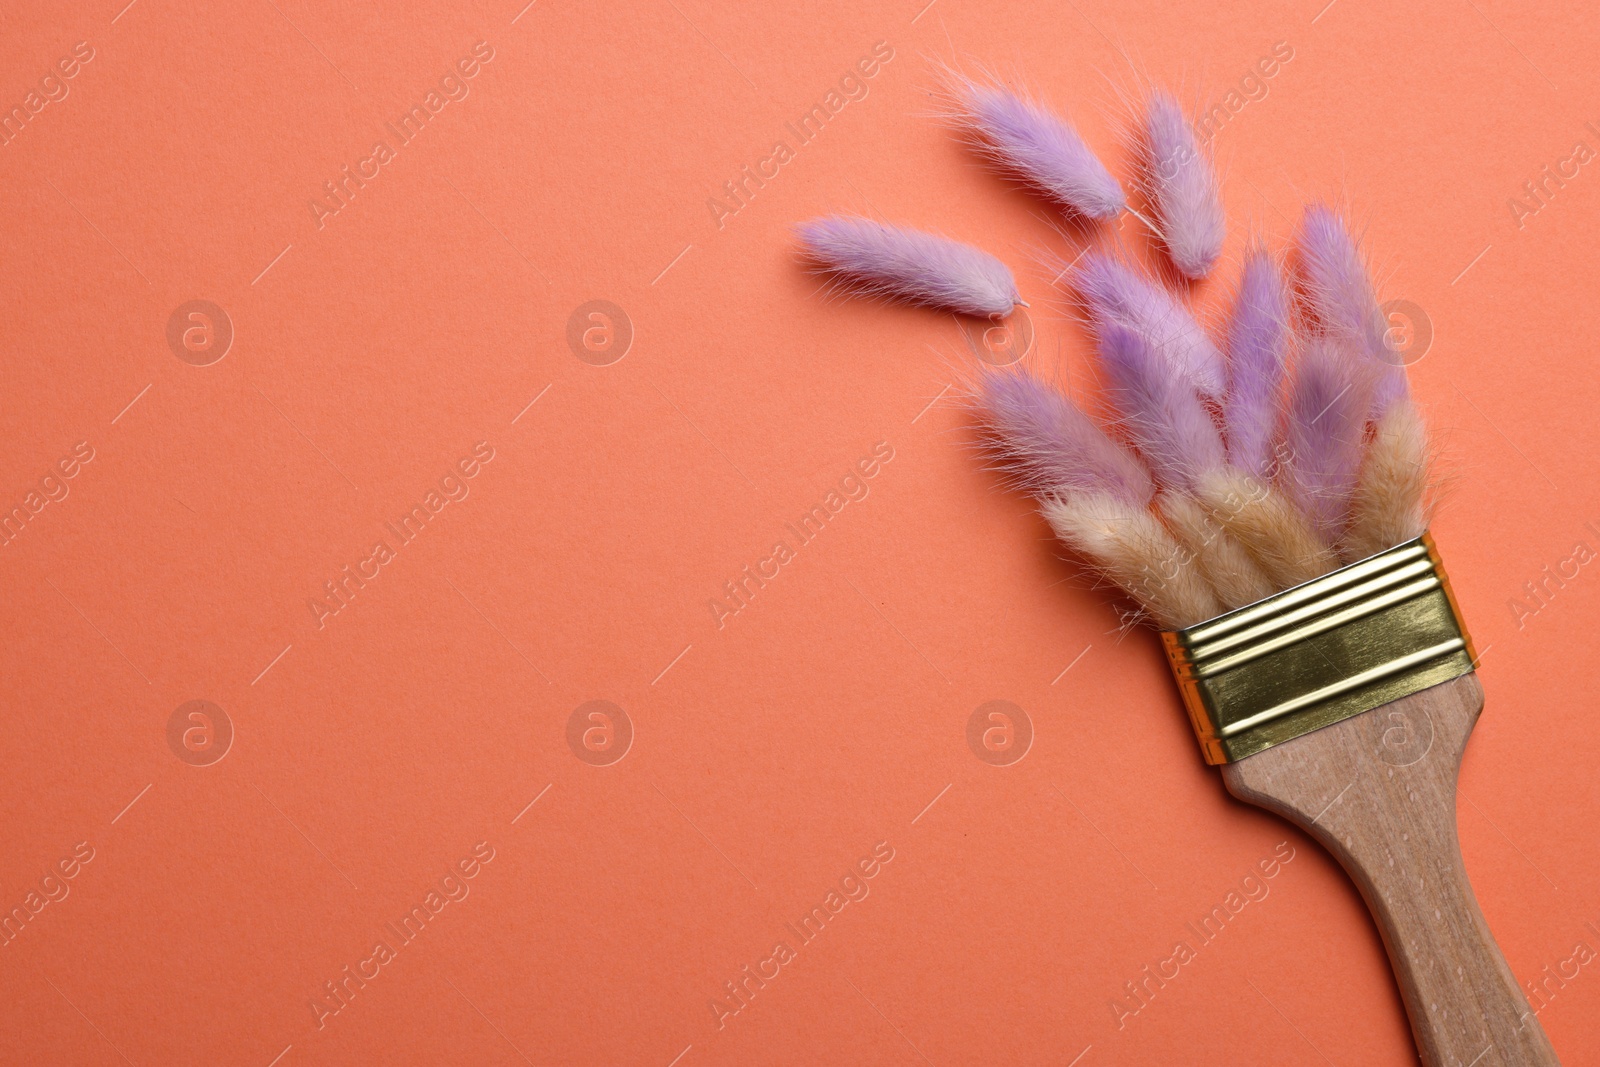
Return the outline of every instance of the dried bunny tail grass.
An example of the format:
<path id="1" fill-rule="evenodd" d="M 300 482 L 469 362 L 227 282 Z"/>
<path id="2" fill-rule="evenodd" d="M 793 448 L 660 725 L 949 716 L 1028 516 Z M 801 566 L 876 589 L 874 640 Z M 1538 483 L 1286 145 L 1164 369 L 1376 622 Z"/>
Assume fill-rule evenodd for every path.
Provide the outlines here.
<path id="1" fill-rule="evenodd" d="M 1408 395 L 1406 374 L 1386 341 L 1387 325 L 1377 300 L 1370 273 L 1342 215 L 1327 205 L 1316 204 L 1306 207 L 1298 240 L 1303 283 L 1316 330 L 1346 342 L 1365 355 L 1374 379 L 1372 398 L 1374 416 L 1381 415 L 1393 402 Z"/>
<path id="2" fill-rule="evenodd" d="M 1147 189 L 1158 218 L 1161 239 L 1179 273 L 1194 281 L 1208 276 L 1220 256 L 1225 234 L 1225 220 L 1215 173 L 1196 136 L 1193 126 L 1173 96 L 1161 90 L 1152 90 L 1146 102 L 1143 132 Z"/>
<path id="3" fill-rule="evenodd" d="M 1199 475 L 1224 463 L 1224 450 L 1217 427 L 1199 397 L 1181 375 L 1141 333 L 1117 323 L 1107 323 L 1100 331 L 1098 353 L 1108 381 L 1110 399 L 1121 416 L 1121 423 L 1164 488 L 1191 491 Z"/>
<path id="4" fill-rule="evenodd" d="M 1027 369 L 1005 370 L 986 368 L 979 371 L 973 399 L 991 433 L 1001 469 L 1009 473 L 1018 486 L 1037 496 L 1074 490 L 1106 493 L 1134 507 L 1146 507 L 1154 492 L 1149 472 L 1126 448 L 1109 438 L 1095 422 L 1060 391 Z"/>
<path id="5" fill-rule="evenodd" d="M 1224 395 L 1225 371 L 1222 354 L 1205 330 L 1182 303 L 1157 282 L 1107 252 L 1093 250 L 1082 256 L 1082 265 L 1072 274 L 1072 282 L 1097 332 L 1115 323 L 1137 332 L 1189 381 L 1190 386 L 1208 399 L 1218 400 Z"/>
<path id="6" fill-rule="evenodd" d="M 1239 541 L 1258 563 L 1276 592 L 1310 580 L 1337 568 L 1341 562 L 1332 548 L 1318 536 L 1301 512 L 1284 495 L 1265 482 L 1244 471 L 1228 468 L 1203 475 L 1196 494 L 1210 510 L 1213 518 Z"/>
<path id="7" fill-rule="evenodd" d="M 1285 487 L 1324 541 L 1336 545 L 1343 537 L 1364 448 L 1366 421 L 1371 402 L 1371 380 L 1358 356 L 1348 346 L 1325 339 L 1313 340 L 1300 355 L 1290 393 L 1285 441 L 1288 451 L 1284 465 Z"/>
<path id="8" fill-rule="evenodd" d="M 1000 260 L 976 248 L 938 235 L 849 216 L 830 216 L 801 223 L 796 230 L 810 258 L 856 291 L 941 308 L 975 316 L 999 318 L 1009 314 L 1020 299 L 1012 273 Z"/>
<path id="9" fill-rule="evenodd" d="M 992 163 L 1055 202 L 1086 217 L 1103 220 L 1114 218 L 1127 206 L 1123 189 L 1071 123 L 1032 98 L 1012 91 L 993 79 L 976 80 L 945 68 L 942 79 L 951 104 L 948 118 Z"/>
<path id="10" fill-rule="evenodd" d="M 1222 613 L 1223 608 L 1215 593 L 1189 559 L 1189 554 L 1148 509 L 1132 507 L 1106 494 L 1078 494 L 1045 498 L 1041 503 L 1041 513 L 1061 540 L 1084 557 L 1137 602 L 1164 629 L 1179 629 Z"/>
<path id="11" fill-rule="evenodd" d="M 1247 253 L 1228 331 L 1228 389 L 1224 405 L 1228 458 L 1232 465 L 1265 480 L 1270 477 L 1273 464 L 1273 450 L 1289 335 L 1287 294 L 1279 266 L 1265 247 L 1257 243 Z"/>
<path id="12" fill-rule="evenodd" d="M 1201 574 L 1219 597 L 1224 609 L 1229 610 L 1253 603 L 1277 591 L 1269 576 L 1241 543 L 1212 517 L 1210 509 L 1193 496 L 1185 493 L 1162 493 L 1158 498 L 1158 507 L 1169 528 L 1190 552 Z"/>
<path id="13" fill-rule="evenodd" d="M 1302 273 L 1308 301 L 1315 318 L 1313 326 L 1322 332 L 1342 335 L 1352 340 L 1365 352 L 1374 352 L 1382 348 L 1385 329 L 1370 276 L 1343 216 L 1327 204 L 1311 204 L 1305 208 L 1298 237 Z"/>
<path id="14" fill-rule="evenodd" d="M 1427 486 L 1428 445 L 1426 429 L 1420 412 L 1408 397 L 1401 397 L 1378 420 L 1353 497 L 1349 529 L 1340 550 L 1348 562 L 1364 558 L 1422 534 L 1427 529 L 1429 514 L 1424 498 Z"/>

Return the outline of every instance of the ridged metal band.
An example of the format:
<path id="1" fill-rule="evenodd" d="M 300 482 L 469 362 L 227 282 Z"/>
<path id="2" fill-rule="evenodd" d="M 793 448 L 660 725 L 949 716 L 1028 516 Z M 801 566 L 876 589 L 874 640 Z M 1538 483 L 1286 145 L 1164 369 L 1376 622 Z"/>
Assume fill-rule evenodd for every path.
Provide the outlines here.
<path id="1" fill-rule="evenodd" d="M 1234 761 L 1471 671 L 1476 658 L 1433 542 L 1425 535 L 1244 607 L 1187 628 L 1162 633 L 1164 647 L 1207 762 L 1214 764 Z"/>

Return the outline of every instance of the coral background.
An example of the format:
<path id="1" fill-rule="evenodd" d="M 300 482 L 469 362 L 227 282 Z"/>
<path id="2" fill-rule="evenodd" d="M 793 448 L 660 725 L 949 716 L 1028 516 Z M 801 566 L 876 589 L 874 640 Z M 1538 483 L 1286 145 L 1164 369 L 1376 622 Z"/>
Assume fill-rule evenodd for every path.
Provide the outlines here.
<path id="1" fill-rule="evenodd" d="M 1037 326 L 1030 359 L 1080 382 L 1088 349 L 1037 253 L 1076 254 L 1044 206 L 991 175 L 929 117 L 933 60 L 988 63 L 1070 109 L 1119 174 L 1115 97 L 1148 75 L 1204 105 L 1224 100 L 1281 41 L 1294 53 L 1216 133 L 1233 236 L 1201 305 L 1225 302 L 1249 230 L 1282 244 L 1305 198 L 1342 198 L 1361 221 L 1387 297 L 1408 301 L 1432 338 L 1410 370 L 1454 478 L 1435 533 L 1473 630 L 1489 701 L 1462 770 L 1461 841 L 1482 906 L 1520 979 L 1568 970 L 1540 1017 L 1566 1064 L 1600 1064 L 1600 967 L 1574 948 L 1600 945 L 1600 730 L 1591 681 L 1600 670 L 1600 530 L 1593 327 L 1600 189 L 1589 149 L 1600 148 L 1600 11 L 1575 2 L 1535 13 L 1506 1 L 978 4 L 966 0 L 721 6 L 702 1 L 356 4 L 101 0 L 11 7 L 0 42 L 0 107 L 20 106 L 79 41 L 94 54 L 1 150 L 0 508 L 20 507 L 79 441 L 94 452 L 0 551 L 6 743 L 0 747 L 0 909 L 29 914 L 0 943 L 0 1061 L 22 1064 L 638 1063 L 643 1064 L 1410 1064 L 1416 1056 L 1379 940 L 1354 889 L 1305 836 L 1230 799 L 1199 755 L 1151 634 L 1118 635 L 1116 611 L 1050 543 L 1040 519 L 978 466 L 952 384 L 969 342 L 949 316 L 828 297 L 796 264 L 788 226 L 824 211 L 863 211 L 975 241 L 1013 264 Z M 1211 944 L 1121 1027 L 1111 1002 L 1285 841 L 1293 856 Z M 894 456 L 738 613 L 710 605 L 882 441 Z M 493 57 L 335 213 L 308 206 L 481 41 Z M 968 747 L 968 718 L 992 699 L 1017 705 L 1033 735 L 1022 759 L 997 767 Z M 880 41 L 893 53 L 812 142 L 786 131 Z M 812 942 L 787 930 L 880 845 L 893 855 Z M 475 850 L 491 855 L 410 943 L 388 931 Z M 394 555 L 334 613 L 307 607 L 382 539 Z M 793 155 L 734 212 L 707 204 L 782 139 Z M 735 1015 L 712 1006 L 783 939 L 794 955 Z M 232 322 L 233 342 L 180 339 L 191 300 L 211 301 Z M 442 481 L 457 494 L 406 544 L 386 529 Z M 341 1004 L 326 991 L 383 938 L 394 954 Z M 470 479 L 451 475 L 480 441 L 493 452 Z M 212 701 L 209 736 L 183 713 L 192 700 Z"/>

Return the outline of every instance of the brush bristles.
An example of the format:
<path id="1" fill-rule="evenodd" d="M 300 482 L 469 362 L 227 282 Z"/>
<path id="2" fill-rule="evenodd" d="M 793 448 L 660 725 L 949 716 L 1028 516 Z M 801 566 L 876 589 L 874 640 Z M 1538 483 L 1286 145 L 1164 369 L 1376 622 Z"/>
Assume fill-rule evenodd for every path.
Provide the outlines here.
<path id="1" fill-rule="evenodd" d="M 1106 435 L 1092 419 L 1058 391 L 1024 368 L 1016 371 L 984 370 L 978 382 L 978 400 L 994 437 L 995 450 L 1001 468 L 1011 474 L 1018 485 L 1037 495 L 1077 492 L 1104 492 L 1138 508 L 1148 505 L 1154 491 L 1149 472 L 1127 449 Z"/>
<path id="2" fill-rule="evenodd" d="M 1094 426 L 1083 412 L 1025 371 L 989 372 L 979 400 L 1019 482 L 1041 499 L 1043 512 L 1060 538 L 1139 603 L 1145 615 L 1166 628 L 1183 627 L 1258 600 L 1419 535 L 1425 529 L 1426 437 L 1421 417 L 1407 395 L 1394 396 L 1373 422 L 1373 390 L 1382 372 L 1351 330 L 1317 329 L 1293 361 L 1286 288 L 1269 253 L 1250 252 L 1229 329 L 1228 392 L 1221 408 L 1210 407 L 1194 375 L 1196 343 L 1174 344 L 1168 316 L 1150 295 L 1157 283 L 1096 252 L 1088 257 L 1078 279 L 1099 334 L 1098 354 L 1117 435 L 1135 449 L 1139 460 Z"/>
<path id="3" fill-rule="evenodd" d="M 1142 334 L 1116 323 L 1109 323 L 1101 329 L 1099 353 L 1109 384 L 1109 395 L 1121 416 L 1121 421 L 1163 488 L 1191 491 L 1200 475 L 1224 463 L 1224 450 L 1217 428 L 1201 401 L 1176 370 Z"/>
<path id="4" fill-rule="evenodd" d="M 1288 341 L 1288 297 L 1276 262 L 1265 248 L 1257 246 L 1247 254 L 1228 332 L 1228 387 L 1225 407 L 1228 459 L 1233 466 L 1264 479 L 1270 475 Z"/>
<path id="5" fill-rule="evenodd" d="M 1290 396 L 1286 437 L 1286 469 L 1288 490 L 1324 540 L 1335 544 L 1342 538 L 1362 458 L 1371 382 L 1347 348 L 1335 342 L 1317 341 L 1308 346 L 1298 365 Z"/>
<path id="6" fill-rule="evenodd" d="M 1378 419 L 1354 495 L 1348 532 L 1342 549 L 1347 560 L 1362 559 L 1425 532 L 1429 518 L 1424 500 L 1427 478 L 1427 437 L 1422 417 L 1409 398 L 1400 398 Z"/>
<path id="7" fill-rule="evenodd" d="M 1064 497 L 1048 497 L 1041 501 L 1041 513 L 1061 540 L 1085 557 L 1102 573 L 1131 596 L 1159 627 L 1170 630 L 1219 613 L 1223 607 L 1212 588 L 1189 562 L 1189 553 L 1148 509 L 1132 507 L 1108 495 L 1090 493 Z"/>
<path id="8" fill-rule="evenodd" d="M 999 469 L 1039 500 L 1041 511 L 1061 540 L 1136 601 L 1144 615 L 1166 629 L 1184 628 L 1417 537 L 1427 526 L 1427 433 L 1386 335 L 1382 310 L 1359 247 L 1339 213 L 1313 204 L 1299 229 L 1298 276 L 1287 285 L 1276 257 L 1260 244 L 1248 248 L 1227 328 L 1226 357 L 1180 296 L 1148 273 L 1105 251 L 1090 249 L 1055 273 L 1078 297 L 1093 329 L 1111 418 L 1103 428 L 1065 396 L 1027 370 L 983 371 L 973 389 Z M 800 237 L 814 260 L 858 290 L 981 316 L 1006 316 L 1019 298 L 1010 270 L 987 253 L 945 238 L 856 218 L 832 217 L 803 224 Z M 994 161 L 1087 221 L 1112 219 L 1126 208 L 1122 190 L 1068 122 L 1005 88 L 947 72 L 954 124 Z M 1193 282 L 1210 274 L 1226 236 L 1217 179 L 1188 119 L 1170 95 L 1155 91 L 1147 98 L 1139 135 L 1153 224 L 1178 273 Z"/>
<path id="9" fill-rule="evenodd" d="M 1303 282 L 1314 330 L 1352 347 L 1363 356 L 1374 385 L 1371 393 L 1374 417 L 1381 417 L 1391 404 L 1409 393 L 1404 371 L 1386 341 L 1387 328 L 1370 276 L 1345 220 L 1331 208 L 1316 203 L 1305 210 L 1299 241 Z"/>
<path id="10" fill-rule="evenodd" d="M 1082 265 L 1072 275 L 1072 283 L 1097 332 L 1115 324 L 1137 333 L 1189 382 L 1192 388 L 1208 399 L 1221 399 L 1225 387 L 1226 373 L 1222 353 L 1182 302 L 1153 279 L 1115 257 L 1099 251 L 1085 253 Z"/>
<path id="11" fill-rule="evenodd" d="M 1216 471 L 1202 479 L 1198 494 L 1216 521 L 1237 538 L 1256 560 L 1276 591 L 1308 581 L 1340 566 L 1340 560 L 1330 545 L 1320 539 L 1302 513 L 1276 489 L 1243 471 L 1227 469 Z"/>
<path id="12" fill-rule="evenodd" d="M 1263 568 L 1238 539 L 1222 526 L 1198 498 L 1185 493 L 1163 493 L 1159 499 L 1159 510 L 1167 525 L 1191 553 L 1200 574 L 1215 591 L 1224 609 L 1231 609 L 1255 602 L 1275 592 L 1276 587 Z"/>

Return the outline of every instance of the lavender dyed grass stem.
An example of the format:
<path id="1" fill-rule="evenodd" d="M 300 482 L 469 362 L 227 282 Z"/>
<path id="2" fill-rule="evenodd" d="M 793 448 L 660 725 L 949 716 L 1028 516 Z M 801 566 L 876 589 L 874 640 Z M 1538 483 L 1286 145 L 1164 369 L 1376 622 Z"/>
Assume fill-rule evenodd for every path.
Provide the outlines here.
<path id="1" fill-rule="evenodd" d="M 978 317 L 1000 318 L 1010 314 L 1021 299 L 1012 273 L 1001 261 L 977 248 L 939 235 L 850 216 L 829 216 L 800 224 L 797 231 L 807 253 L 820 268 L 833 273 L 843 285 L 861 293 L 941 308 Z"/>
<path id="2" fill-rule="evenodd" d="M 1063 207 L 1092 219 L 1110 220 L 1127 207 L 1123 189 L 1071 123 L 1038 102 L 1005 89 L 952 74 L 948 79 L 955 103 L 957 123 L 991 161 Z"/>
<path id="3" fill-rule="evenodd" d="M 1160 235 L 1178 271 L 1193 281 L 1208 276 L 1220 256 L 1226 227 L 1216 176 L 1196 137 L 1193 127 L 1175 99 L 1159 90 L 1152 93 L 1147 103 L 1144 128 L 1148 190 L 1159 221 Z"/>

